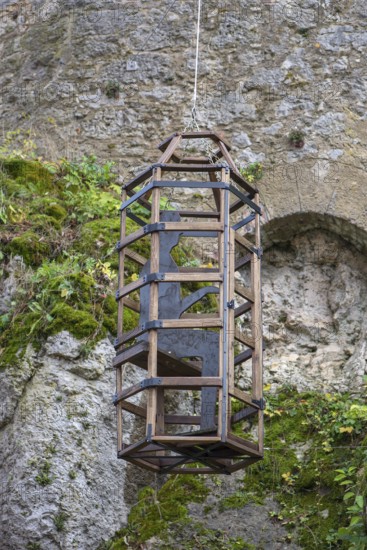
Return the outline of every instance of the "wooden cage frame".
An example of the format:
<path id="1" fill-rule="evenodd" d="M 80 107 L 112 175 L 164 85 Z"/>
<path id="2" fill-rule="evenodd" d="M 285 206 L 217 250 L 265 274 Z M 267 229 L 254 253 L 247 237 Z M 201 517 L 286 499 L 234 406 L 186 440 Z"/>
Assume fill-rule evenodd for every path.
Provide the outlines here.
<path id="1" fill-rule="evenodd" d="M 262 366 L 263 360 L 260 221 L 259 192 L 241 176 L 230 155 L 230 147 L 218 133 L 206 132 L 174 133 L 159 145 L 162 154 L 159 160 L 122 187 L 121 234 L 117 249 L 119 254 L 118 311 L 118 334 L 115 342 L 116 392 L 114 401 L 117 411 L 118 457 L 155 472 L 180 473 L 230 473 L 245 467 L 261 459 L 263 455 L 263 419 Z M 181 267 L 174 273 L 160 272 L 160 240 L 163 232 L 183 232 L 197 236 L 209 234 L 216 235 L 219 254 L 218 268 Z M 184 282 L 214 283 L 218 285 L 219 314 L 185 314 L 176 319 L 159 318 L 159 284 Z M 178 338 L 181 330 L 219 330 L 218 347 L 219 364 L 216 376 L 204 376 L 196 363 L 175 357 L 174 352 L 160 349 L 158 332 L 167 329 L 176 330 Z M 211 430 L 203 429 L 181 433 L 165 433 L 168 425 L 200 425 L 201 417 L 196 415 L 171 415 L 165 411 L 165 389 L 204 391 L 203 388 L 217 388 L 215 425 Z M 212 189 L 216 211 L 178 211 L 180 217 L 200 219 L 196 221 L 165 222 L 161 220 L 160 205 L 161 189 L 176 188 Z M 123 330 L 123 318 L 124 306 L 138 313 L 141 305 L 128 295 L 149 285 L 149 319 L 127 334 Z M 123 442 L 123 417 L 125 413 L 136 415 L 145 421 L 145 436 L 137 442 Z M 177 149 L 184 140 L 207 139 L 216 150 L 205 156 L 180 158 Z M 252 388 L 248 393 L 236 386 L 234 368 L 252 359 Z M 150 272 L 127 284 L 124 280 L 125 258 L 132 260 L 142 267 L 150 260 Z M 128 362 L 148 372 L 141 382 L 125 388 L 123 382 L 124 367 Z M 257 422 L 257 441 L 245 439 L 233 433 L 233 426 L 245 419 Z M 163 175 L 171 172 L 208 174 L 208 181 L 163 180 Z M 145 258 L 128 248 L 131 244 L 148 235 L 151 240 L 150 258 Z M 235 272 L 246 265 L 251 267 L 251 284 L 248 288 L 235 281 Z M 136 201 L 150 212 L 150 223 L 146 223 L 128 210 Z M 251 315 L 250 336 L 236 327 L 236 320 L 245 314 Z M 131 218 L 142 227 L 127 236 L 126 231 L 127 216 Z M 128 400 L 141 392 L 147 392 L 147 407 Z M 246 216 L 231 226 L 230 215 L 239 211 L 243 207 L 247 208 Z M 245 237 L 239 232 L 250 222 L 254 230 Z M 247 349 L 235 356 L 235 340 Z M 237 412 L 232 411 L 232 400 L 242 404 Z M 244 251 L 237 259 L 235 252 L 238 248 Z M 245 301 L 237 306 L 238 298 Z M 145 334 L 145 341 L 139 340 Z"/>

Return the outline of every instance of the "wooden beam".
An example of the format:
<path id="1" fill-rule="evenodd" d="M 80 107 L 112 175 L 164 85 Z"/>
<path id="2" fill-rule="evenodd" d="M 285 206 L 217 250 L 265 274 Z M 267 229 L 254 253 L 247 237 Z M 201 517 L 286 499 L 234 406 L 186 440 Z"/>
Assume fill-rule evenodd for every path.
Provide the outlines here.
<path id="1" fill-rule="evenodd" d="M 254 302 L 254 294 L 251 288 L 246 287 L 239 283 L 235 283 L 235 292 L 241 296 L 243 298 L 251 302 Z"/>
<path id="2" fill-rule="evenodd" d="M 242 333 L 237 329 L 235 329 L 235 331 L 234 336 L 236 340 L 252 349 L 256 348 L 255 347 L 255 342 L 254 338 L 246 336 L 246 335 Z"/>

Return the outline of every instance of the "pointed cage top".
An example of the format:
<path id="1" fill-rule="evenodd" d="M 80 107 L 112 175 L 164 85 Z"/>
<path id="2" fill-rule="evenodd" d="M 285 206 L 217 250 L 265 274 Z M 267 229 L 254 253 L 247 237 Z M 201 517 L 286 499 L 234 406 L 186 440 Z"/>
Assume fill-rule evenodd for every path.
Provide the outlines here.
<path id="1" fill-rule="evenodd" d="M 123 186 L 123 190 L 130 192 L 139 185 L 144 183 L 152 177 L 155 168 L 160 167 L 164 171 L 205 172 L 215 172 L 220 170 L 224 167 L 228 167 L 231 180 L 237 184 L 242 190 L 246 191 L 248 198 L 252 199 L 258 191 L 241 175 L 230 154 L 231 147 L 227 141 L 218 133 L 213 131 L 191 131 L 181 133 L 177 132 L 173 133 L 159 144 L 158 147 L 162 154 L 157 163 L 151 165 L 128 182 Z M 180 157 L 177 152 L 178 147 L 183 140 L 192 140 L 195 139 L 208 139 L 215 143 L 218 149 L 212 153 L 205 156 Z M 220 162 L 221 158 L 224 162 Z"/>

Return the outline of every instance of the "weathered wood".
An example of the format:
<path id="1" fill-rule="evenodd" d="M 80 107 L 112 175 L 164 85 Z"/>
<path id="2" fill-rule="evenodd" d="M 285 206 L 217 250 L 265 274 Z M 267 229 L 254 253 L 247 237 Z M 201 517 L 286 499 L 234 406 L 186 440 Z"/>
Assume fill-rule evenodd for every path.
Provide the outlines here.
<path id="1" fill-rule="evenodd" d="M 115 360 L 117 397 L 114 402 L 120 413 L 118 423 L 118 439 L 119 457 L 154 472 L 175 473 L 230 473 L 261 459 L 263 447 L 262 376 L 261 372 L 262 361 L 261 316 L 261 301 L 259 260 L 260 242 L 260 210 L 258 193 L 240 174 L 229 153 L 229 147 L 215 131 L 175 133 L 159 145 L 162 152 L 159 162 L 138 175 L 125 186 L 121 221 L 126 226 L 126 210 L 134 202 L 143 205 L 151 214 L 150 223 L 128 235 L 121 230 L 119 249 L 119 268 L 123 270 L 125 257 L 135 262 L 140 270 L 139 279 L 126 285 L 122 274 L 118 287 L 120 329 L 116 340 L 117 356 Z M 165 187 L 212 188 L 216 210 L 181 210 L 176 213 L 166 210 L 160 212 L 160 193 Z M 179 241 L 180 236 L 210 239 L 218 246 L 217 267 L 178 267 L 170 254 Z M 201 414 L 165 414 L 165 399 L 170 390 L 201 391 Z M 219 149 L 212 155 L 180 158 L 178 147 L 182 139 L 211 139 Z M 144 441 L 127 445 L 122 444 L 122 421 L 128 413 L 145 420 L 146 434 Z M 251 392 L 247 393 L 235 387 L 235 366 L 252 358 L 253 377 Z M 250 417 L 257 417 L 258 440 L 256 444 L 231 433 L 232 425 Z M 255 230 L 254 241 L 237 233 L 244 224 L 231 222 L 228 215 L 243 208 L 245 222 L 249 217 L 249 210 L 255 213 Z M 210 314 L 188 313 L 189 308 L 208 293 L 217 294 L 218 311 Z M 147 373 L 141 383 L 125 388 L 122 379 L 123 366 L 129 362 Z M 121 332 L 124 306 L 141 315 L 139 327 L 127 333 Z M 235 282 L 234 272 L 251 262 L 251 289 Z M 130 245 L 149 234 L 151 245 L 148 259 L 130 249 Z M 249 325 L 253 334 L 242 333 L 235 327 L 235 319 L 251 313 Z M 180 292 L 180 285 L 201 284 L 202 288 L 188 296 Z M 147 408 L 128 400 L 143 391 L 147 397 Z M 180 425 L 187 426 L 187 432 L 168 435 L 165 428 Z M 209 181 L 190 181 L 189 173 L 208 174 Z M 244 404 L 241 410 L 231 414 L 231 396 Z M 234 357 L 234 340 L 249 348 Z M 180 181 L 162 179 L 162 173 L 178 172 Z M 245 249 L 244 255 L 235 260 L 235 247 Z M 131 298 L 129 294 L 140 290 L 140 301 Z M 136 191 L 138 184 L 148 184 L 144 190 Z M 224 163 L 212 162 L 214 158 L 224 157 Z M 230 194 L 236 194 L 236 202 L 229 203 Z M 234 306 L 235 300 L 245 299 L 245 303 Z M 134 346 L 126 348 L 126 343 L 136 339 Z M 191 464 L 199 467 L 187 468 Z"/>
<path id="2" fill-rule="evenodd" d="M 165 164 L 161 166 L 163 172 L 209 172 L 216 172 L 221 171 L 223 165 L 219 164 L 183 164 L 172 163 L 168 164 Z"/>
<path id="3" fill-rule="evenodd" d="M 255 348 L 255 339 L 246 335 L 239 330 L 235 328 L 234 336 L 236 340 L 245 345 L 253 349 Z"/>
<path id="4" fill-rule="evenodd" d="M 252 396 L 245 392 L 235 387 L 229 391 L 229 394 L 239 400 L 253 407 L 258 409 L 259 407 L 255 404 L 253 402 Z"/>
<path id="5" fill-rule="evenodd" d="M 182 210 L 178 210 L 178 214 L 182 217 L 203 218 L 214 218 L 218 219 L 220 217 L 220 213 L 217 211 L 202 211 Z M 213 193 L 218 191 L 217 189 L 213 189 Z"/>
<path id="6" fill-rule="evenodd" d="M 255 298 L 254 299 L 254 294 L 251 288 L 245 287 L 241 284 L 239 283 L 235 283 L 235 292 L 241 296 L 243 298 L 253 303 Z"/>
<path id="7" fill-rule="evenodd" d="M 235 356 L 234 360 L 234 364 L 235 366 L 244 362 L 251 358 L 253 353 L 252 349 L 248 349 Z"/>
<path id="8" fill-rule="evenodd" d="M 238 259 L 235 264 L 235 271 L 237 271 L 239 270 L 246 265 L 251 262 L 252 256 L 252 254 L 248 254 Z"/>
<path id="9" fill-rule="evenodd" d="M 261 400 L 263 396 L 263 349 L 262 326 L 262 307 L 261 284 L 261 259 L 254 255 L 251 265 L 252 281 L 252 286 L 255 298 L 252 309 L 252 333 L 255 345 L 252 361 L 253 394 L 255 399 Z M 260 248 L 260 216 L 256 213 L 255 220 L 255 236 L 256 246 Z M 261 450 L 263 447 L 263 413 L 259 412 L 259 424 L 258 428 L 259 446 Z M 259 194 L 257 192 L 253 200 L 259 206 Z"/>
<path id="10" fill-rule="evenodd" d="M 137 312 L 138 314 L 140 311 L 140 304 L 134 300 L 131 299 L 127 297 L 126 297 L 122 299 L 122 301 L 124 305 L 125 306 L 133 311 Z"/>
<path id="11" fill-rule="evenodd" d="M 125 400 L 122 400 L 118 403 L 120 404 L 122 409 L 126 411 L 134 414 L 139 417 L 146 418 L 147 414 L 147 412 L 146 408 L 136 405 Z"/>
<path id="12" fill-rule="evenodd" d="M 251 310 L 252 304 L 251 302 L 244 302 L 246 303 L 242 304 L 236 308 L 235 307 L 234 314 L 235 318 L 237 318 L 241 316 Z"/>
<path id="13" fill-rule="evenodd" d="M 157 390 L 154 388 L 148 390 L 147 420 L 146 427 L 146 433 L 149 438 L 156 433 L 157 409 Z M 148 362 L 148 378 L 156 377 L 158 372 L 158 362 L 157 358 L 158 342 L 158 337 L 157 330 L 150 330 L 148 338 L 149 343 Z M 160 237 L 159 232 L 153 232 L 151 239 L 151 272 L 158 272 L 160 264 Z M 158 287 L 158 283 L 154 282 L 150 284 L 149 322 L 158 318 L 158 300 L 159 294 Z M 151 223 L 154 224 L 160 222 L 160 189 L 154 187 L 152 195 L 152 204 Z M 154 175 L 156 180 L 161 180 L 161 168 L 155 168 Z"/>
<path id="14" fill-rule="evenodd" d="M 221 440 L 220 437 L 214 436 L 179 436 L 174 435 L 170 436 L 153 436 L 152 441 L 160 442 L 177 443 L 184 442 L 185 444 L 192 443 L 196 443 L 205 444 L 218 442 Z"/>
<path id="15" fill-rule="evenodd" d="M 236 234 L 236 242 L 246 249 L 250 252 L 255 252 L 255 247 L 253 243 L 244 237 L 238 234 Z"/>
<path id="16" fill-rule="evenodd" d="M 153 172 L 153 168 L 151 165 L 150 167 L 146 169 L 140 173 L 135 177 L 127 183 L 124 185 L 123 190 L 128 192 L 129 191 L 133 190 L 135 187 L 144 182 L 152 176 Z"/>
<path id="17" fill-rule="evenodd" d="M 125 248 L 125 253 L 126 257 L 136 262 L 138 265 L 143 266 L 147 261 L 147 259 L 143 257 L 143 256 L 132 250 L 128 248 Z"/>
<path id="18" fill-rule="evenodd" d="M 158 365 L 158 376 L 200 376 L 201 372 L 201 368 L 191 361 L 185 361 L 178 359 L 173 355 L 158 349 L 157 355 Z M 112 363 L 116 367 L 123 365 L 129 362 L 143 369 L 147 370 L 148 344 L 147 342 L 141 342 L 118 354 Z"/>

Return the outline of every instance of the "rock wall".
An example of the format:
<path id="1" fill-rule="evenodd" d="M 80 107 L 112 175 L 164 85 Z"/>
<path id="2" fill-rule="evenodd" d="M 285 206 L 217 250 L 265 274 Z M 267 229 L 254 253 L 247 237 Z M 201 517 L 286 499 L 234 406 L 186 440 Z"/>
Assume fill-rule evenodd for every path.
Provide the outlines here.
<path id="1" fill-rule="evenodd" d="M 0 431 L 1 465 L 0 476 L 1 498 L 1 515 L 0 532 L 1 548 L 8 550 L 28 548 L 31 543 L 53 550 L 62 548 L 84 550 L 97 547 L 101 541 L 115 532 L 126 518 L 128 494 L 124 490 L 125 470 L 116 459 L 115 413 L 111 398 L 114 390 L 114 372 L 111 366 L 114 349 L 108 340 L 101 341 L 89 357 L 82 358 L 80 343 L 67 333 L 63 332 L 49 340 L 40 354 L 29 348 L 20 368 L 10 368 L 0 375 L 0 396 L 1 408 Z"/>
<path id="2" fill-rule="evenodd" d="M 366 7 L 363 0 L 342 1 L 310 0 L 301 2 L 246 0 L 204 1 L 199 81 L 199 125 L 223 131 L 233 144 L 233 155 L 239 163 L 262 162 L 265 176 L 258 184 L 264 209 L 264 233 L 267 255 L 264 264 L 266 379 L 274 387 L 286 383 L 302 388 L 358 391 L 366 368 L 366 306 L 367 194 L 365 182 L 366 152 Z M 73 157 L 95 152 L 102 160 L 114 160 L 123 180 L 157 158 L 155 147 L 160 139 L 189 124 L 193 83 L 196 1 L 173 1 L 167 0 L 132 2 L 2 0 L 0 26 L 0 103 L 3 131 L 30 131 L 45 158 Z M 94 549 L 126 520 L 127 506 L 135 501 L 136 487 L 150 480 L 139 471 L 125 467 L 115 459 L 115 425 L 111 397 L 115 386 L 110 362 L 114 352 L 107 340 L 97 346 L 91 357 L 81 358 L 77 343 L 66 334 L 51 339 L 39 354 L 30 349 L 21 370 L 2 372 L 1 487 L 3 514 L 0 533 L 5 549 L 14 550 L 42 540 L 42 547 L 53 549 Z M 298 149 L 290 145 L 287 134 L 295 128 L 305 133 L 305 145 Z M 5 303 L 11 289 L 7 282 Z"/>

